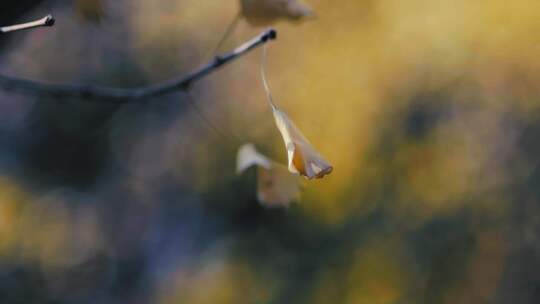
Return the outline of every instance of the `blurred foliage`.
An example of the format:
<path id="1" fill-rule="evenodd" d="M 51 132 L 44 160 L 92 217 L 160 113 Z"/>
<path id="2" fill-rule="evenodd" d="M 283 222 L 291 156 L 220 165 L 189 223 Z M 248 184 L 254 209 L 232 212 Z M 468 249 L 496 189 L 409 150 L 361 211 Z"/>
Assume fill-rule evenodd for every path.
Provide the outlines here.
<path id="1" fill-rule="evenodd" d="M 93 22 L 99 22 L 103 17 L 104 13 L 104 9 L 103 5 L 102 0 L 76 0 L 75 4 L 76 6 L 76 11 L 80 17 L 86 20 Z"/>
<path id="2" fill-rule="evenodd" d="M 184 92 L 145 102 L 115 105 L 0 92 L 0 303 L 269 303 L 539 303 L 540 278 L 540 76 L 540 2 L 531 0 L 447 1 L 410 0 L 347 1 L 308 0 L 318 19 L 304 23 L 278 22 L 279 39 L 269 47 L 269 79 L 277 105 L 283 108 L 336 170 L 325 179 L 307 182 L 299 202 L 285 209 L 265 209 L 256 200 L 256 172 L 235 175 L 235 151 L 244 142 L 254 142 L 263 154 L 286 163 L 282 141 L 266 104 L 259 76 L 260 53 L 255 52 L 205 79 L 190 89 L 197 109 Z M 129 88 L 169 79 L 200 65 L 240 8 L 238 1 L 163 0 L 164 1 L 47 1 L 22 15 L 13 11 L 18 21 L 53 11 L 58 22 L 54 28 L 26 32 L 0 40 L 0 69 L 3 74 L 55 82 L 81 82 Z M 223 50 L 242 42 L 262 30 L 242 22 Z"/>

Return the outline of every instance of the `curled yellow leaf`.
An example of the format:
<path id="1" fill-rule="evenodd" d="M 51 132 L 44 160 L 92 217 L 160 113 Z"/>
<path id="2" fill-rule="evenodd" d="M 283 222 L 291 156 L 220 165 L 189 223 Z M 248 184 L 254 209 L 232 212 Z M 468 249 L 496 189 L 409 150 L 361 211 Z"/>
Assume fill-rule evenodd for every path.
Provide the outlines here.
<path id="1" fill-rule="evenodd" d="M 309 179 L 321 178 L 332 172 L 333 168 L 328 161 L 323 158 L 315 149 L 295 125 L 291 119 L 282 111 L 273 104 L 271 104 L 275 121 L 284 141 L 288 156 L 288 168 L 290 172 L 299 174 Z"/>

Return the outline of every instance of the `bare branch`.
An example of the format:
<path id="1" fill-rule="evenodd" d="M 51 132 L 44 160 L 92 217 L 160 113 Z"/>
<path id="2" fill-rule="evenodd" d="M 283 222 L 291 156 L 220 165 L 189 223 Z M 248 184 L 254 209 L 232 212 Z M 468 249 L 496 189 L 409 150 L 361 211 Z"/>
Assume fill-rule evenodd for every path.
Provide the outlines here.
<path id="1" fill-rule="evenodd" d="M 159 84 L 149 86 L 140 88 L 128 89 L 101 87 L 88 85 L 68 84 L 54 84 L 14 78 L 0 75 L 0 88 L 8 91 L 12 91 L 29 94 L 38 94 L 44 96 L 71 98 L 81 98 L 112 102 L 126 102 L 147 99 L 171 93 L 180 90 L 186 90 L 191 84 L 204 77 L 252 50 L 257 47 L 277 38 L 277 32 L 273 29 L 269 29 L 238 47 L 231 52 L 221 56 L 217 56 L 209 63 L 184 76 Z"/>
<path id="2" fill-rule="evenodd" d="M 49 26 L 53 26 L 55 22 L 55 19 L 51 16 L 53 15 L 48 15 L 43 18 L 35 21 L 19 24 L 15 25 L 0 27 L 0 34 L 3 34 L 15 31 L 30 29 L 40 27 Z"/>

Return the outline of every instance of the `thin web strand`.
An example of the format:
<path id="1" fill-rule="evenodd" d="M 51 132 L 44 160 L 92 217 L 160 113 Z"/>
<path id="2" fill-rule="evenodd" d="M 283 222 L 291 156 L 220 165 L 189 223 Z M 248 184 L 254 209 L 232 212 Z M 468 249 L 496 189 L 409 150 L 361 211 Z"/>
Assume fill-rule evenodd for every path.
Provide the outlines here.
<path id="1" fill-rule="evenodd" d="M 213 57 L 217 56 L 221 48 L 225 43 L 232 35 L 238 26 L 239 23 L 241 19 L 241 13 L 238 13 L 227 27 L 224 33 L 221 37 L 217 44 L 205 58 L 206 59 L 210 59 Z"/>
<path id="2" fill-rule="evenodd" d="M 265 44 L 262 49 L 261 67 L 260 69 L 261 77 L 264 88 L 266 94 L 267 100 L 269 104 L 273 109 L 276 108 L 268 83 L 266 75 L 266 71 L 267 53 L 267 48 Z"/>
<path id="3" fill-rule="evenodd" d="M 243 142 L 238 136 L 232 133 L 229 134 L 222 131 L 220 129 L 217 125 L 212 122 L 212 120 L 207 117 L 199 107 L 196 102 L 191 89 L 186 91 L 187 100 L 191 105 L 195 113 L 203 120 L 207 127 L 208 127 L 219 136 L 226 139 L 231 141 L 235 144 L 239 144 Z"/>

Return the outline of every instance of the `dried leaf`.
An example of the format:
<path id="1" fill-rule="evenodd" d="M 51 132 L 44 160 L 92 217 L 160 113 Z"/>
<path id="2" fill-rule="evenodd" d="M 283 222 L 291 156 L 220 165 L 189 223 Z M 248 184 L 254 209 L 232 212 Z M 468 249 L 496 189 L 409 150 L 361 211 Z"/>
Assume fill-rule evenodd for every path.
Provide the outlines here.
<path id="1" fill-rule="evenodd" d="M 288 207 L 293 202 L 298 200 L 300 196 L 300 181 L 298 175 L 292 174 L 288 171 L 287 167 L 281 164 L 273 163 L 272 168 L 268 170 L 264 168 L 258 168 L 257 181 L 257 197 L 259 202 L 266 207 Z"/>
<path id="2" fill-rule="evenodd" d="M 260 166 L 267 169 L 267 170 L 271 169 L 272 165 L 272 161 L 263 155 L 258 152 L 255 147 L 252 143 L 248 143 L 241 146 L 238 151 L 237 156 L 237 174 L 240 174 L 250 167 L 255 165 Z"/>
<path id="3" fill-rule="evenodd" d="M 299 130 L 288 116 L 274 105 L 272 105 L 272 109 L 276 124 L 283 138 L 288 154 L 288 168 L 290 172 L 299 174 L 309 179 L 317 178 L 321 178 L 332 172 L 333 168 L 328 161 L 321 156 Z"/>
<path id="4" fill-rule="evenodd" d="M 253 144 L 249 143 L 244 145 L 238 150 L 237 161 L 237 173 L 241 173 L 252 166 L 256 166 L 257 172 L 257 196 L 258 200 L 263 206 L 270 207 L 287 207 L 294 201 L 298 200 L 300 193 L 300 181 L 298 175 L 290 173 L 286 166 L 277 163 L 258 152 Z"/>
<path id="5" fill-rule="evenodd" d="M 240 0 L 243 17 L 251 24 L 258 26 L 268 25 L 280 19 L 283 19 L 291 21 L 295 21 L 314 16 L 313 10 L 308 6 L 298 0 Z"/>

